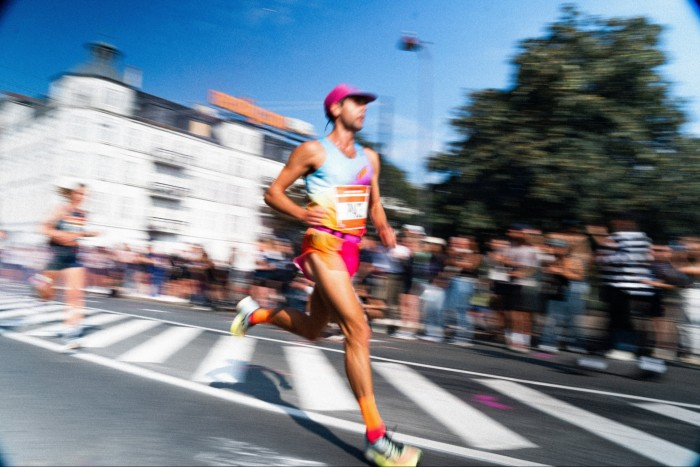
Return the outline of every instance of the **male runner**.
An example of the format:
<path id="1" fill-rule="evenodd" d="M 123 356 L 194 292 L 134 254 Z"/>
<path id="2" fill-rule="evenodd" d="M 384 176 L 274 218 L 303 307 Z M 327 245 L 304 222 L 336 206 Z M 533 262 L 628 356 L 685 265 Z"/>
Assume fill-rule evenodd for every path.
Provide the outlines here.
<path id="1" fill-rule="evenodd" d="M 315 285 L 309 301 L 309 314 L 295 310 L 262 308 L 249 296 L 237 304 L 238 313 L 231 326 L 232 335 L 242 336 L 253 325 L 265 323 L 274 325 L 311 340 L 317 339 L 331 318 L 337 322 L 344 336 L 346 373 L 366 426 L 366 458 L 379 466 L 416 465 L 423 454 L 419 449 L 393 441 L 386 433 L 386 428 L 375 403 L 369 349 L 370 330 L 362 307 L 356 296 L 351 279 L 359 265 L 359 243 L 366 230 L 366 221 L 369 214 L 384 246 L 394 247 L 396 243 L 394 231 L 388 222 L 381 202 L 378 181 L 380 165 L 378 153 L 355 143 L 355 135 L 363 126 L 367 104 L 378 96 L 341 83 L 326 96 L 324 103 L 325 114 L 333 126 L 332 132 L 322 139 L 303 143 L 293 151 L 278 177 L 268 188 L 264 198 L 266 203 L 276 210 L 309 224 L 302 243 L 302 253 L 293 261 Z M 311 202 L 305 207 L 299 206 L 287 196 L 286 190 L 302 176 Z"/>

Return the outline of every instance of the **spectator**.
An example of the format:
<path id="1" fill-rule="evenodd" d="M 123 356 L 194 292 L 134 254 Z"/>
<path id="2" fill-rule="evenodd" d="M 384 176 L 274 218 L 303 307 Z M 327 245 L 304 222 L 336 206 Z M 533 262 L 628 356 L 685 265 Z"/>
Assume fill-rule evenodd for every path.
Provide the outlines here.
<path id="1" fill-rule="evenodd" d="M 424 332 L 420 337 L 421 339 L 436 342 L 441 342 L 445 339 L 444 328 L 444 319 L 442 315 L 445 299 L 445 289 L 447 285 L 447 280 L 441 275 L 437 275 L 427 284 L 425 284 L 421 296 L 420 304 L 422 317 L 425 325 Z"/>
<path id="2" fill-rule="evenodd" d="M 681 301 L 681 291 L 692 284 L 692 279 L 672 263 L 673 252 L 670 246 L 664 245 L 652 245 L 653 261 L 650 268 L 654 279 L 646 282 L 655 287 L 655 294 L 650 298 L 648 314 L 652 322 L 654 337 L 654 349 L 652 355 L 665 360 L 674 360 L 677 352 L 676 340 L 672 322 L 669 318 L 668 310 Z"/>
<path id="3" fill-rule="evenodd" d="M 525 353 L 529 351 L 531 341 L 532 319 L 532 314 L 536 309 L 536 303 L 532 302 L 536 295 L 529 288 L 536 288 L 535 274 L 538 268 L 537 257 L 537 249 L 527 243 L 527 235 L 528 227 L 521 224 L 515 224 L 508 229 L 509 245 L 499 260 L 507 267 L 510 280 L 503 283 L 502 296 L 503 304 L 509 315 L 512 328 L 509 346 L 511 350 Z"/>
<path id="4" fill-rule="evenodd" d="M 607 358 L 622 360 L 633 360 L 639 348 L 638 336 L 633 324 L 631 314 L 634 300 L 648 299 L 654 295 L 654 287 L 647 282 L 652 279 L 650 266 L 652 261 L 651 248 L 651 241 L 647 235 L 639 230 L 639 226 L 632 216 L 624 214 L 613 219 L 610 224 L 612 233 L 598 245 L 596 259 L 601 282 L 600 299 L 607 304 L 608 318 L 607 336 L 605 344 Z"/>
<path id="5" fill-rule="evenodd" d="M 215 310 L 219 309 L 224 303 L 226 294 L 227 278 L 227 272 L 214 261 L 204 249 L 202 249 L 202 255 L 201 259 L 204 277 L 203 290 L 206 304 Z"/>
<path id="6" fill-rule="evenodd" d="M 488 276 L 489 263 L 487 254 L 480 254 L 481 261 L 476 273 L 476 279 L 474 291 L 469 302 L 469 307 L 475 334 L 478 330 L 488 339 L 492 339 L 498 336 L 498 333 L 502 331 L 502 324 L 497 313 L 493 308 L 493 295 L 491 281 Z"/>
<path id="7" fill-rule="evenodd" d="M 388 333 L 392 336 L 398 329 L 398 322 L 401 318 L 399 305 L 400 301 L 400 295 L 403 289 L 404 281 L 403 275 L 405 266 L 401 261 L 401 259 L 391 254 L 392 249 L 386 247 L 378 243 L 373 249 L 371 255 L 372 261 L 371 284 L 370 294 L 373 299 L 382 300 L 386 307 L 386 318 L 396 321 L 396 324 L 388 326 Z"/>
<path id="8" fill-rule="evenodd" d="M 149 281 L 150 286 L 148 291 L 151 296 L 155 297 L 164 294 L 164 285 L 168 275 L 168 268 L 169 262 L 165 254 L 155 251 L 149 244 L 145 256 L 147 263 L 146 271 L 150 280 Z"/>
<path id="9" fill-rule="evenodd" d="M 416 294 L 412 293 L 412 279 L 411 262 L 418 242 L 415 238 L 402 232 L 397 239 L 397 245 L 388 252 L 393 260 L 399 264 L 400 273 L 399 282 L 399 313 L 404 329 L 394 334 L 395 337 L 410 339 L 415 339 L 418 330 L 420 326 L 420 311 L 419 298 Z"/>
<path id="10" fill-rule="evenodd" d="M 511 339 L 511 326 L 505 305 L 504 296 L 508 289 L 510 281 L 510 268 L 504 263 L 505 253 L 509 245 L 509 240 L 502 238 L 492 238 L 489 243 L 489 251 L 484 257 L 484 263 L 487 271 L 486 273 L 490 286 L 491 295 L 489 303 L 489 307 L 494 310 L 496 325 L 500 330 L 500 336 L 506 345 L 510 345 Z"/>
<path id="11" fill-rule="evenodd" d="M 313 292 L 314 282 L 309 280 L 299 270 L 295 275 L 286 290 L 285 297 L 287 306 L 297 310 L 307 310 L 307 305 L 312 292 Z"/>
<path id="12" fill-rule="evenodd" d="M 209 266 L 209 260 L 208 255 L 202 246 L 198 245 L 192 245 L 190 249 L 188 260 L 188 265 L 190 273 L 191 286 L 189 299 L 191 304 L 197 306 L 209 306 L 209 301 L 207 295 L 207 274 Z"/>
<path id="13" fill-rule="evenodd" d="M 253 275 L 253 283 L 251 289 L 251 295 L 261 306 L 274 308 L 276 303 L 283 297 L 277 295 L 277 289 L 280 289 L 283 284 L 282 278 L 286 273 L 286 266 L 291 263 L 291 258 L 285 256 L 285 251 L 281 248 L 282 244 L 274 239 L 270 238 L 260 240 L 256 260 L 255 271 Z"/>
<path id="14" fill-rule="evenodd" d="M 148 254 L 150 246 L 149 244 L 146 249 L 140 248 L 134 250 L 135 256 L 133 261 L 134 271 L 133 275 L 135 290 L 139 295 L 149 296 L 151 291 L 151 277 L 150 275 L 151 259 Z"/>
<path id="15" fill-rule="evenodd" d="M 538 348 L 543 351 L 551 353 L 558 353 L 560 341 L 564 339 L 564 332 L 568 334 L 569 344 L 567 349 L 580 353 L 584 352 L 585 345 L 577 321 L 583 311 L 583 304 L 578 287 L 574 287 L 575 283 L 585 280 L 583 263 L 572 253 L 571 247 L 566 241 L 556 238 L 551 238 L 546 241 L 551 253 L 551 260 L 543 265 L 542 291 L 546 301 L 546 320 Z"/>
<path id="16" fill-rule="evenodd" d="M 169 278 L 167 288 L 168 294 L 177 298 L 189 300 L 191 292 L 191 284 L 190 286 L 191 277 L 188 260 L 185 257 L 183 252 L 179 251 L 171 254 L 169 258 Z"/>
<path id="17" fill-rule="evenodd" d="M 687 238 L 683 240 L 684 259 L 679 262 L 679 270 L 690 277 L 691 285 L 682 291 L 682 313 L 680 319 L 683 323 L 678 326 L 679 334 L 679 354 L 680 360 L 700 365 L 700 243 L 697 239 Z"/>
<path id="18" fill-rule="evenodd" d="M 478 246 L 473 238 L 463 237 L 451 237 L 448 245 L 447 258 L 444 268 L 444 277 L 447 281 L 447 287 L 443 314 L 456 322 L 457 328 L 453 340 L 453 344 L 461 346 L 471 346 L 473 337 L 473 325 L 469 314 L 471 298 L 474 293 L 478 277 L 478 269 L 481 263 L 481 256 L 478 250 Z"/>
<path id="19" fill-rule="evenodd" d="M 134 277 L 136 272 L 137 264 L 136 265 L 137 253 L 131 249 L 128 245 L 124 244 L 122 248 L 118 253 L 120 265 L 122 272 L 122 288 L 129 291 L 135 287 Z"/>
<path id="20" fill-rule="evenodd" d="M 353 283 L 358 297 L 364 309 L 367 320 L 370 322 L 376 319 L 381 319 L 386 317 L 386 304 L 384 300 L 378 297 L 373 296 L 374 284 L 374 252 L 379 244 L 378 238 L 368 234 L 363 237 L 360 250 L 358 271 L 353 278 Z"/>

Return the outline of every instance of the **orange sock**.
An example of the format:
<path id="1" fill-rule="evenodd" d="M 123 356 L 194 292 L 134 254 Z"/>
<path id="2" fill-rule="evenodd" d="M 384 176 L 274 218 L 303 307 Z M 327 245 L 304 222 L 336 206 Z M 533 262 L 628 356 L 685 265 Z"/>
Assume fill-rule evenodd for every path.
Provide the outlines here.
<path id="1" fill-rule="evenodd" d="M 367 438 L 370 443 L 373 443 L 380 438 L 386 433 L 386 429 L 377 408 L 374 397 L 375 396 L 372 395 L 368 396 L 364 396 L 359 399 L 360 410 L 367 429 Z"/>
<path id="2" fill-rule="evenodd" d="M 269 309 L 263 308 L 259 308 L 252 313 L 249 319 L 249 323 L 252 325 L 269 322 L 275 311 Z"/>

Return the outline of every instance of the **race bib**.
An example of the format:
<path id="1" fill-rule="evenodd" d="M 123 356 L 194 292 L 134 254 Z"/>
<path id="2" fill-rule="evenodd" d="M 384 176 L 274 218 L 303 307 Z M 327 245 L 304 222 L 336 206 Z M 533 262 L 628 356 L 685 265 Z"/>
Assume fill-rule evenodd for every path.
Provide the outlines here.
<path id="1" fill-rule="evenodd" d="M 336 213 L 336 219 L 338 228 L 343 230 L 364 229 L 366 225 L 368 210 L 370 187 L 365 185 L 348 185 L 344 186 L 337 186 L 335 195 Z"/>
<path id="2" fill-rule="evenodd" d="M 63 218 L 61 224 L 62 230 L 69 232 L 80 232 L 84 231 L 86 220 L 84 217 L 74 215 L 70 215 Z"/>

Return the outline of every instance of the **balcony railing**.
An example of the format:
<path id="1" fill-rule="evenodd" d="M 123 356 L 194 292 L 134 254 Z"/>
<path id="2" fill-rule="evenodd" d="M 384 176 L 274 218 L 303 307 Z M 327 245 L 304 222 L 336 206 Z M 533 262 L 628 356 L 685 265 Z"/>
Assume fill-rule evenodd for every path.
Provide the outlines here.
<path id="1" fill-rule="evenodd" d="M 150 216 L 148 219 L 148 224 L 147 229 L 151 231 L 155 231 L 167 233 L 182 233 L 187 224 L 184 221 L 172 219 L 168 219 Z"/>
<path id="2" fill-rule="evenodd" d="M 162 148 L 154 148 L 151 155 L 152 155 L 154 161 L 159 163 L 166 164 L 178 167 L 187 167 L 193 164 L 194 158 L 190 155 Z"/>
<path id="3" fill-rule="evenodd" d="M 191 190 L 187 187 L 174 185 L 157 181 L 151 181 L 148 186 L 149 191 L 151 195 L 157 196 L 161 196 L 178 199 L 185 197 L 189 195 Z"/>

